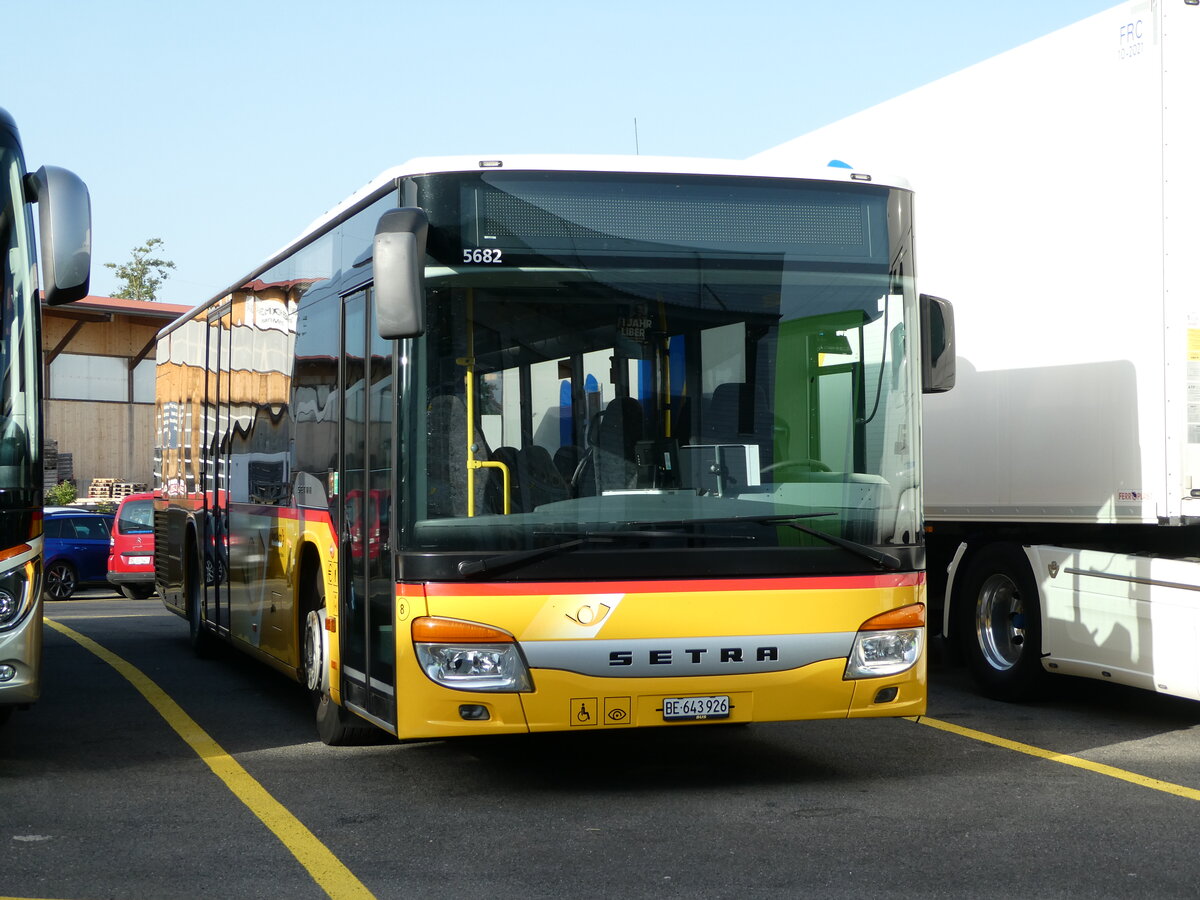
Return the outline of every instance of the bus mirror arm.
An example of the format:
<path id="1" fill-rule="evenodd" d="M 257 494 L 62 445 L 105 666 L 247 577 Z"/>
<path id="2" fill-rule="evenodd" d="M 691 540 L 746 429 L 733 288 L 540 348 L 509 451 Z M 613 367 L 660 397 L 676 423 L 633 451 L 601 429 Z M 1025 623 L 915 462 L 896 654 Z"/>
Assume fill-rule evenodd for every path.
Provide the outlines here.
<path id="1" fill-rule="evenodd" d="M 377 326 L 381 337 L 390 340 L 423 335 L 424 284 L 423 279 L 428 220 L 424 210 L 417 208 L 400 208 L 387 211 L 380 218 L 376 228 L 373 246 L 374 285 Z"/>
<path id="2" fill-rule="evenodd" d="M 41 247 L 42 286 L 47 304 L 53 306 L 74 302 L 87 296 L 89 288 L 91 257 L 91 210 L 88 189 L 82 180 L 70 171 L 52 166 L 43 166 L 37 172 L 27 175 L 25 181 L 27 200 L 38 203 Z"/>
<path id="3" fill-rule="evenodd" d="M 954 323 L 953 306 L 944 299 L 921 293 L 919 300 L 920 304 L 922 367 L 922 393 L 940 393 L 952 389 L 955 383 L 956 365 L 956 347 L 954 335 Z"/>

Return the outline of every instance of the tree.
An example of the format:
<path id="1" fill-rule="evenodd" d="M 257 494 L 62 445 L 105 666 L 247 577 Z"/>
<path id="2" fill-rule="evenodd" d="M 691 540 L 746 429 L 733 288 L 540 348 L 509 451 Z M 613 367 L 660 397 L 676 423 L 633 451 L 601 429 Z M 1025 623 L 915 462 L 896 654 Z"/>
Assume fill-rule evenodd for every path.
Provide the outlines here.
<path id="1" fill-rule="evenodd" d="M 150 255 L 163 244 L 162 239 L 155 237 L 149 239 L 141 246 L 133 248 L 130 262 L 119 265 L 111 262 L 103 264 L 109 268 L 114 269 L 116 276 L 125 283 L 113 296 L 117 298 L 150 301 L 156 300 L 158 288 L 168 276 L 170 270 L 175 268 L 175 262 Z"/>

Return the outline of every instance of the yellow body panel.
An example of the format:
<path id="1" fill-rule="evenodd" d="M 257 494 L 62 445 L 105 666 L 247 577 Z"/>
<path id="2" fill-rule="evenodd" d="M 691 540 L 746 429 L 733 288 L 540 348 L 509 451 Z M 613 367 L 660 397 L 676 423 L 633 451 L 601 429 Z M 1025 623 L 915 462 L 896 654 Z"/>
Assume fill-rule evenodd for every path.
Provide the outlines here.
<path id="1" fill-rule="evenodd" d="M 748 659 L 759 637 L 842 636 L 848 642 L 864 621 L 879 613 L 924 600 L 924 584 L 916 579 L 890 585 L 858 584 L 873 579 L 828 579 L 728 582 L 669 582 L 657 591 L 653 583 L 593 585 L 506 586 L 491 594 L 463 587 L 431 586 L 422 604 L 421 589 L 403 585 L 398 600 L 407 615 L 397 615 L 398 624 L 422 614 L 481 622 L 512 633 L 531 660 L 532 692 L 517 694 L 459 691 L 435 685 L 417 666 L 409 627 L 397 627 L 398 735 L 403 738 L 664 725 L 679 727 L 715 722 L 777 721 L 923 714 L 926 702 L 926 663 L 924 649 L 917 664 L 898 676 L 845 680 L 846 657 L 822 658 L 788 670 L 719 674 L 621 677 L 622 667 L 584 672 L 536 665 L 539 649 L 550 645 L 568 662 L 574 655 L 570 642 L 578 642 L 580 652 L 595 642 L 645 642 L 713 638 L 719 644 L 734 644 L 747 635 Z M 731 707 L 729 718 L 665 723 L 662 711 L 664 697 L 729 695 Z M 487 721 L 463 720 L 461 705 L 482 705 L 489 711 Z M 880 690 L 896 687 L 895 699 L 876 704 Z M 676 652 L 675 657 L 686 669 L 687 654 Z"/>

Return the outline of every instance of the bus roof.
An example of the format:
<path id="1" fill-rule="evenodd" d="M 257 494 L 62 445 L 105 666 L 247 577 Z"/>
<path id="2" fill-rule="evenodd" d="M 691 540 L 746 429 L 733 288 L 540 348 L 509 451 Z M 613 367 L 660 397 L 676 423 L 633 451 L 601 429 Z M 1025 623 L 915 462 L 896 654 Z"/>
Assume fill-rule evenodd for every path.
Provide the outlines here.
<path id="1" fill-rule="evenodd" d="M 855 170 L 833 160 L 828 167 L 798 171 L 795 166 L 773 160 L 743 160 L 704 158 L 612 155 L 524 154 L 520 155 L 419 157 L 385 171 L 346 199 L 317 218 L 295 239 L 283 247 L 276 256 L 302 244 L 353 208 L 399 179 L 416 175 L 478 171 L 482 169 L 500 169 L 506 171 L 541 171 L 713 175 L 791 178 L 837 182 L 867 182 L 906 189 L 910 187 L 903 178 L 884 178 Z"/>
<path id="2" fill-rule="evenodd" d="M 214 305 L 321 235 L 345 218 L 387 193 L 400 179 L 418 175 L 472 172 L 483 170 L 666 174 L 765 177 L 861 184 L 910 189 L 904 178 L 882 176 L 856 170 L 839 161 L 831 161 L 827 167 L 804 168 L 770 159 L 730 159 L 615 155 L 517 154 L 518 155 L 418 157 L 386 170 L 316 219 L 292 240 L 285 244 L 264 263 L 215 296 L 203 302 L 160 331 L 159 337 L 166 335 L 203 308 Z"/>

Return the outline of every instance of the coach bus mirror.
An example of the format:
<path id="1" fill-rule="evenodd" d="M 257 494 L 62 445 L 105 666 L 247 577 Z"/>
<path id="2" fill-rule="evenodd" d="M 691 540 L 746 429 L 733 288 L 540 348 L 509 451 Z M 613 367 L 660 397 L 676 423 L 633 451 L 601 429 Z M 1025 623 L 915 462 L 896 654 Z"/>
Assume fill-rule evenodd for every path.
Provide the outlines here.
<path id="1" fill-rule="evenodd" d="M 28 197 L 38 204 L 41 248 L 42 285 L 47 305 L 55 306 L 73 302 L 87 296 L 89 287 L 91 255 L 91 210 L 88 189 L 80 178 L 68 170 L 51 166 L 44 166 L 26 177 Z"/>
<path id="2" fill-rule="evenodd" d="M 922 355 L 922 393 L 940 393 L 952 389 L 955 383 L 956 359 L 953 307 L 948 301 L 929 295 L 921 294 L 920 301 Z"/>
<path id="3" fill-rule="evenodd" d="M 424 330 L 423 315 L 424 298 L 423 277 L 428 220 L 424 211 L 418 208 L 400 208 L 387 211 L 380 218 L 376 228 L 373 246 L 374 285 L 377 326 L 380 336 L 389 340 L 422 335 Z"/>

